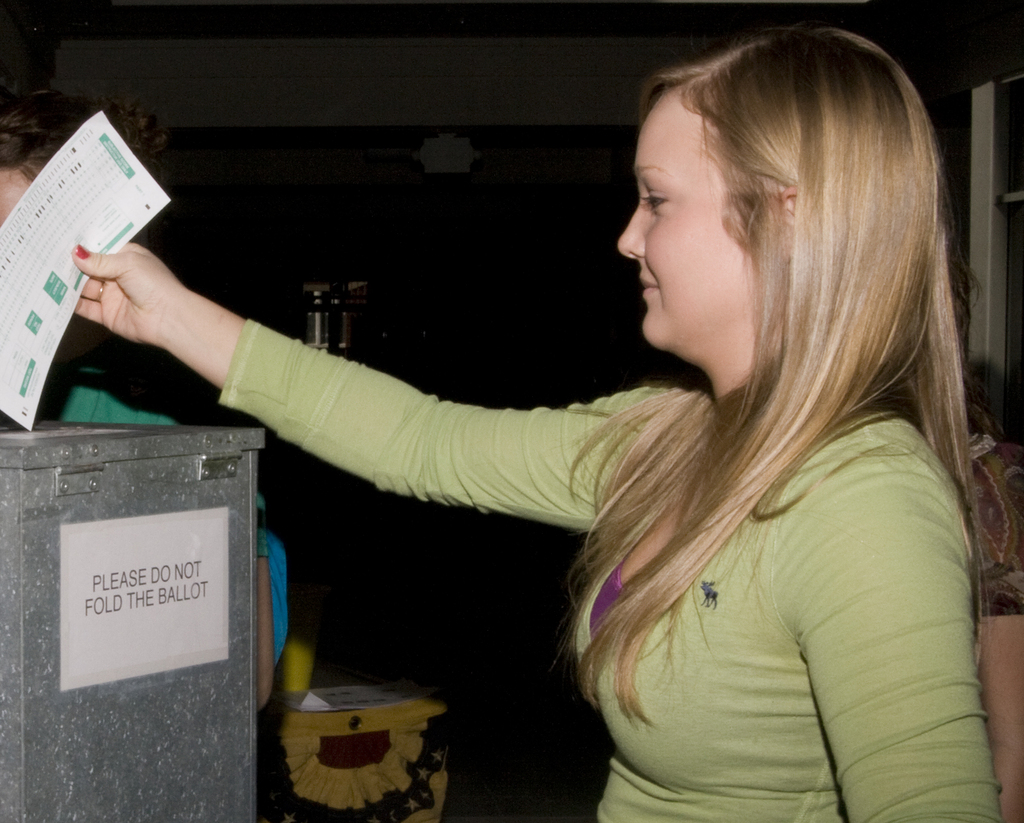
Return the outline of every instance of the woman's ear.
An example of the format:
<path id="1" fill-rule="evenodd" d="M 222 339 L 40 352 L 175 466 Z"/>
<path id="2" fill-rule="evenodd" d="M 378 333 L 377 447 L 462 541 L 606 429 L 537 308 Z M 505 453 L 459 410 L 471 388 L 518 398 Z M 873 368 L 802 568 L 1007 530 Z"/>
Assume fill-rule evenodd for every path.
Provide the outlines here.
<path id="1" fill-rule="evenodd" d="M 780 197 L 784 210 L 785 217 L 788 224 L 792 226 L 794 222 L 795 218 L 797 191 L 797 186 L 788 186 L 780 192 Z"/>

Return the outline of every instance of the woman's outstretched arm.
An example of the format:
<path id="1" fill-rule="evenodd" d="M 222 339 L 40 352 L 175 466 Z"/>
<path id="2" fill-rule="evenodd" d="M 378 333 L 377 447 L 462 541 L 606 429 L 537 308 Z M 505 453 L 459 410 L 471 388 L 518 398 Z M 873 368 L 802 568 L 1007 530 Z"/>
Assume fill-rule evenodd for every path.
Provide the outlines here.
<path id="1" fill-rule="evenodd" d="M 109 255 L 90 253 L 78 246 L 72 256 L 78 268 L 92 279 L 84 287 L 76 312 L 87 319 L 100 323 L 117 334 L 133 341 L 155 345 L 166 350 L 219 388 L 223 387 L 244 322 L 242 318 L 184 287 L 158 258 L 141 246 L 129 244 L 120 253 Z"/>
<path id="2" fill-rule="evenodd" d="M 567 410 L 493 410 L 441 401 L 387 375 L 311 348 L 242 319 L 185 288 L 155 256 L 136 245 L 116 254 L 75 257 L 81 270 L 94 278 L 83 287 L 78 313 L 129 339 L 162 347 L 222 389 L 220 403 L 252 415 L 289 441 L 385 490 L 453 505 L 465 505 L 583 530 L 593 520 L 595 476 L 581 467 L 575 489 L 570 482 L 573 462 L 583 444 L 610 415 L 652 396 L 649 390 L 626 393 Z"/>

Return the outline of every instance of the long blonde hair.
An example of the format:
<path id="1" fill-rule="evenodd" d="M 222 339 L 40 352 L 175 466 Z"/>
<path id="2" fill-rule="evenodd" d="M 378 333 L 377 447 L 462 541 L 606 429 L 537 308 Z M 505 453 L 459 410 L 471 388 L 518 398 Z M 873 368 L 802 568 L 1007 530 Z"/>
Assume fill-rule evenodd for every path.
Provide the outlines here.
<path id="1" fill-rule="evenodd" d="M 921 432 L 959 487 L 964 523 L 968 515 L 969 464 L 959 348 L 950 288 L 944 187 L 934 136 L 921 99 L 901 68 L 877 46 L 858 36 L 835 29 L 798 27 L 762 31 L 697 59 L 664 69 L 649 80 L 641 102 L 642 120 L 659 100 L 674 98 L 704 119 L 707 148 L 722 171 L 730 195 L 724 224 L 753 260 L 759 314 L 754 365 L 746 386 L 721 399 L 681 389 L 668 390 L 607 421 L 580 459 L 598 465 L 598 516 L 573 571 L 579 593 L 573 638 L 587 631 L 585 605 L 619 561 L 666 521 L 676 525 L 667 545 L 629 580 L 579 657 L 578 674 L 585 696 L 596 704 L 597 677 L 610 666 L 618 704 L 627 715 L 644 718 L 634 679 L 642 648 L 658 620 L 679 606 L 702 570 L 744 522 L 777 516 L 777 494 L 814 450 L 873 419 L 905 418 Z M 780 192 L 796 186 L 796 214 L 788 221 Z"/>

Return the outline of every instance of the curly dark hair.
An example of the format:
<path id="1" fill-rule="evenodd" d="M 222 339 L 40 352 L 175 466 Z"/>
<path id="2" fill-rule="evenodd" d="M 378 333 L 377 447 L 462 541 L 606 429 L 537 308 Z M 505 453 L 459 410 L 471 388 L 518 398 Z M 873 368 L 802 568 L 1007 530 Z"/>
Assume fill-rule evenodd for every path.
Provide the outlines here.
<path id="1" fill-rule="evenodd" d="M 34 179 L 55 153 L 89 117 L 101 110 L 132 150 L 146 166 L 152 168 L 159 153 L 168 143 L 168 132 L 157 124 L 155 117 L 134 103 L 103 98 L 68 96 L 56 91 L 41 90 L 0 105 L 0 169 L 18 169 L 30 180 Z"/>

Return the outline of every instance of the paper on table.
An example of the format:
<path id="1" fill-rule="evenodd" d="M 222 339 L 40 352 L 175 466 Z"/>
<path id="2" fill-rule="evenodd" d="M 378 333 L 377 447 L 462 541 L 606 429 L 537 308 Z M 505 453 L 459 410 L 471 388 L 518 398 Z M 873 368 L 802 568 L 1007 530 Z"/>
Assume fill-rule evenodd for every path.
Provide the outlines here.
<path id="1" fill-rule="evenodd" d="M 118 251 L 170 201 L 101 112 L 90 118 L 45 166 L 0 228 L 0 409 L 28 430 L 33 426 L 41 391 L 59 341 L 72 315 L 86 277 L 75 267 L 70 255 L 75 244 L 103 253 Z"/>
<path id="2" fill-rule="evenodd" d="M 408 680 L 402 680 L 385 683 L 350 685 L 304 691 L 286 692 L 278 693 L 277 697 L 291 709 L 305 712 L 333 712 L 375 708 L 395 705 L 428 696 L 437 690 L 433 688 L 422 687 Z"/>

